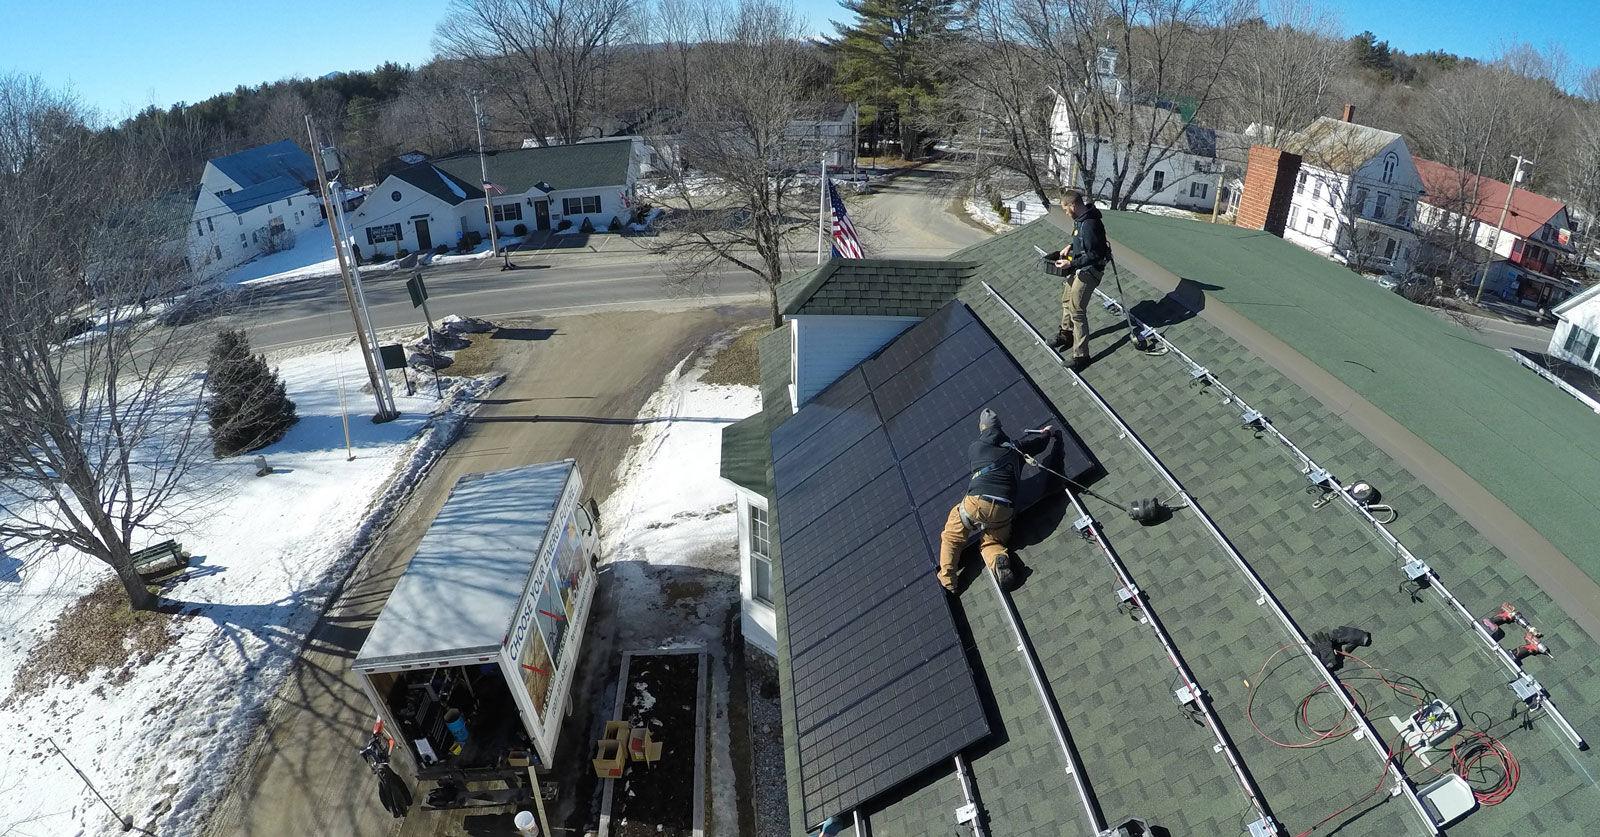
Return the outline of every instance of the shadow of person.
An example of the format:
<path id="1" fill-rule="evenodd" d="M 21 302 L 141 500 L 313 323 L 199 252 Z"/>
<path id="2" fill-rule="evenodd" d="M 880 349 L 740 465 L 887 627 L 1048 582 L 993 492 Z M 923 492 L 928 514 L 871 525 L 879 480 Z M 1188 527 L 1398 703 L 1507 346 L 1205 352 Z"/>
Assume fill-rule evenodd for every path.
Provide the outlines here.
<path id="1" fill-rule="evenodd" d="M 1181 278 L 1177 286 L 1158 300 L 1143 300 L 1134 305 L 1131 311 L 1133 317 L 1151 328 L 1159 329 L 1189 320 L 1205 309 L 1205 292 L 1222 290 L 1223 286 L 1208 284 L 1185 278 Z"/>

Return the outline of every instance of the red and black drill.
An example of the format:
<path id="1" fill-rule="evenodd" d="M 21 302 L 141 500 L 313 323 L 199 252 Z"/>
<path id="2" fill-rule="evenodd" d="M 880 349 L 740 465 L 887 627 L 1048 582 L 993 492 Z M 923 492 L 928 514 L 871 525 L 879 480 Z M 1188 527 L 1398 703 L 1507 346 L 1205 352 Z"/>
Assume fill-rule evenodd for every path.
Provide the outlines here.
<path id="1" fill-rule="evenodd" d="M 1498 610 L 1481 619 L 1480 623 L 1494 640 L 1498 642 L 1504 637 L 1504 626 L 1515 623 L 1525 628 L 1524 643 L 1512 651 L 1514 660 L 1520 662 L 1529 657 L 1539 655 L 1552 656 L 1548 646 L 1541 641 L 1542 633 L 1536 628 L 1510 603 L 1503 603 Z"/>

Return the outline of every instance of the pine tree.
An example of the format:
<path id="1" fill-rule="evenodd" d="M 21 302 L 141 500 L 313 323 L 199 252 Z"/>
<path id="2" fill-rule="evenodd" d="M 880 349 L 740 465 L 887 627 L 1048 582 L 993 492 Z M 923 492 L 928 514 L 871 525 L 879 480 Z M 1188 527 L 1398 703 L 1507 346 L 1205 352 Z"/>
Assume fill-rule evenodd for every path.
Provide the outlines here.
<path id="1" fill-rule="evenodd" d="M 215 455 L 223 457 L 258 449 L 278 441 L 298 419 L 295 406 L 287 396 L 284 384 L 262 355 L 252 355 L 247 337 L 242 330 L 226 330 L 219 333 L 211 350 L 207 370 L 207 385 L 210 392 L 207 408 Z"/>
<path id="2" fill-rule="evenodd" d="M 838 34 L 826 42 L 839 57 L 836 86 L 851 101 L 858 103 L 862 121 L 876 124 L 878 136 L 890 129 L 897 135 L 903 157 L 911 160 L 920 155 L 925 116 L 942 90 L 940 62 L 948 58 L 948 45 L 965 18 L 965 5 L 954 0 L 843 0 L 841 5 L 856 16 L 852 24 L 835 23 Z"/>

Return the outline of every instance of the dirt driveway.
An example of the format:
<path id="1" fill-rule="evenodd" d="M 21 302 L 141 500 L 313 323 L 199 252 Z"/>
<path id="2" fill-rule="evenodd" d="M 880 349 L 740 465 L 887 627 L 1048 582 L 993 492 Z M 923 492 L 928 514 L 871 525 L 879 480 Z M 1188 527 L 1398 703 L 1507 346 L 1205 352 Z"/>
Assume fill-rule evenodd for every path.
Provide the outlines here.
<path id="1" fill-rule="evenodd" d="M 760 316 L 759 310 L 720 308 L 667 313 L 641 312 L 598 314 L 540 320 L 512 333 L 497 365 L 509 373 L 507 381 L 486 400 L 469 429 L 435 467 L 351 577 L 345 590 L 314 629 L 297 670 L 276 696 L 224 803 L 213 814 L 206 833 L 245 837 L 274 837 L 291 834 L 385 835 L 398 826 L 379 803 L 372 777 L 356 754 L 374 715 L 348 668 L 415 547 L 460 475 L 571 457 L 578 459 L 593 496 L 602 500 L 612 489 L 613 473 L 630 444 L 638 411 L 672 365 L 712 334 Z"/>

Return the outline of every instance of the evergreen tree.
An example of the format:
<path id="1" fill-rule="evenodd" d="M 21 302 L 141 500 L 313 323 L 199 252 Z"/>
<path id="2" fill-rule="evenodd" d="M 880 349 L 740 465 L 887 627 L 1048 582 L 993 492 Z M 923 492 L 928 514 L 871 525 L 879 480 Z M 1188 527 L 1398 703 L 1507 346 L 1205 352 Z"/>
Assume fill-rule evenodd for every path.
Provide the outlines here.
<path id="1" fill-rule="evenodd" d="M 295 406 L 287 396 L 284 384 L 262 355 L 252 355 L 246 334 L 241 330 L 226 330 L 218 334 L 210 353 L 207 369 L 207 383 L 210 393 L 207 408 L 215 455 L 223 457 L 258 449 L 278 441 L 298 419 Z"/>
<path id="2" fill-rule="evenodd" d="M 955 0 L 843 0 L 841 5 L 856 16 L 852 24 L 834 23 L 838 34 L 826 42 L 838 57 L 836 86 L 847 99 L 858 104 L 862 121 L 875 125 L 877 137 L 890 130 L 897 136 L 903 156 L 912 160 L 920 154 L 926 119 L 942 90 L 940 62 L 947 59 L 950 43 L 966 16 L 965 5 Z"/>

